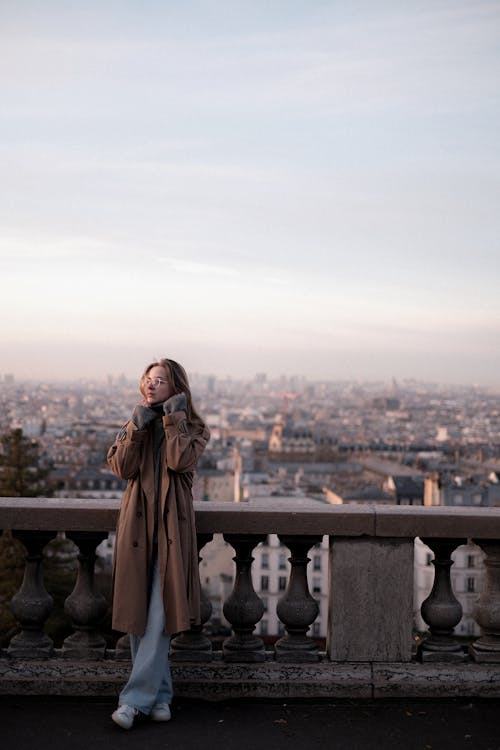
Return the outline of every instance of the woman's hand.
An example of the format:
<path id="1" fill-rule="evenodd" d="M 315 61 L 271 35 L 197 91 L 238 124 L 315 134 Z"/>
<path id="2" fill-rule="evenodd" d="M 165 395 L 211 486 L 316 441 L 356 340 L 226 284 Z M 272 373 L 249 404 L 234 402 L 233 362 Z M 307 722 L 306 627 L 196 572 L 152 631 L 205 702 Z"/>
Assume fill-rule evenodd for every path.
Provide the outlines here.
<path id="1" fill-rule="evenodd" d="M 139 430 L 142 430 L 159 415 L 152 409 L 142 404 L 138 404 L 134 409 L 133 413 L 131 418 L 133 423 L 136 425 Z"/>
<path id="2" fill-rule="evenodd" d="M 186 411 L 187 407 L 187 401 L 186 397 L 184 393 L 179 393 L 172 396 L 164 402 L 163 409 L 165 415 L 171 414 L 175 412 L 182 411 Z"/>

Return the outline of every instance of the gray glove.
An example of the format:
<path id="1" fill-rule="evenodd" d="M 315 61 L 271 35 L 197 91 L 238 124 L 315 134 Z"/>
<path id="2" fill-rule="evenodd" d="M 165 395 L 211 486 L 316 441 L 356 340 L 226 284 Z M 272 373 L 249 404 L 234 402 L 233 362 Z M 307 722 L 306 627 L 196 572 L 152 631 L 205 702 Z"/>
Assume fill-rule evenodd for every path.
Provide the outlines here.
<path id="1" fill-rule="evenodd" d="M 152 409 L 148 407 L 141 404 L 138 404 L 134 409 L 132 416 L 132 422 L 137 426 L 139 430 L 142 430 L 159 415 Z"/>
<path id="2" fill-rule="evenodd" d="M 186 411 L 187 407 L 187 401 L 186 397 L 184 393 L 178 393 L 169 398 L 164 404 L 163 407 L 165 415 L 171 414 L 175 412 L 182 411 Z"/>

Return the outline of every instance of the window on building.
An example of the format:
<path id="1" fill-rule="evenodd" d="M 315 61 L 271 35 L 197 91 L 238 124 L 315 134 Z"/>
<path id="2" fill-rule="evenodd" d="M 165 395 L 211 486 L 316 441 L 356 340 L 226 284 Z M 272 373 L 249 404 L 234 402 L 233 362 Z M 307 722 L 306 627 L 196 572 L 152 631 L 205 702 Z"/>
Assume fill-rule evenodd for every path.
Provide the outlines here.
<path id="1" fill-rule="evenodd" d="M 317 577 L 314 577 L 313 580 L 313 586 L 312 584 L 313 593 L 321 593 L 321 578 Z"/>
<path id="2" fill-rule="evenodd" d="M 269 553 L 265 552 L 263 552 L 261 558 L 261 566 L 264 570 L 269 568 Z"/>
<path id="3" fill-rule="evenodd" d="M 267 597 L 262 597 L 261 599 L 263 606 L 264 613 L 268 611 L 268 601 Z"/>
<path id="4" fill-rule="evenodd" d="M 467 577 L 467 592 L 471 593 L 476 591 L 475 590 L 475 578 L 471 577 Z"/>
<path id="5" fill-rule="evenodd" d="M 314 622 L 312 625 L 312 636 L 315 637 L 319 637 L 320 635 L 320 623 L 318 622 Z"/>
<path id="6" fill-rule="evenodd" d="M 285 628 L 283 623 L 279 621 L 278 626 L 278 634 L 281 636 L 285 634 Z"/>
<path id="7" fill-rule="evenodd" d="M 287 578 L 284 576 L 280 576 L 278 580 L 278 587 L 279 591 L 284 591 L 286 588 L 287 582 Z"/>
<path id="8" fill-rule="evenodd" d="M 433 557 L 434 557 L 432 553 L 427 553 L 426 558 L 426 564 L 427 566 L 431 566 L 432 565 Z"/>
<path id="9" fill-rule="evenodd" d="M 268 633 L 268 622 L 265 618 L 260 621 L 260 634 L 263 635 L 267 635 Z"/>
<path id="10" fill-rule="evenodd" d="M 314 555 L 313 558 L 313 568 L 316 572 L 321 570 L 321 556 L 319 555 Z"/>
<path id="11" fill-rule="evenodd" d="M 280 553 L 279 558 L 279 569 L 282 570 L 286 569 L 286 554 L 282 553 Z"/>
<path id="12" fill-rule="evenodd" d="M 261 591 L 268 591 L 269 589 L 269 577 L 266 575 L 262 576 L 261 577 Z"/>
<path id="13" fill-rule="evenodd" d="M 475 556 L 473 555 L 468 555 L 467 558 L 467 566 L 468 568 L 472 568 L 475 567 Z"/>
<path id="14" fill-rule="evenodd" d="M 453 497 L 453 504 L 456 505 L 462 505 L 463 503 L 463 494 L 461 493 L 455 493 Z"/>

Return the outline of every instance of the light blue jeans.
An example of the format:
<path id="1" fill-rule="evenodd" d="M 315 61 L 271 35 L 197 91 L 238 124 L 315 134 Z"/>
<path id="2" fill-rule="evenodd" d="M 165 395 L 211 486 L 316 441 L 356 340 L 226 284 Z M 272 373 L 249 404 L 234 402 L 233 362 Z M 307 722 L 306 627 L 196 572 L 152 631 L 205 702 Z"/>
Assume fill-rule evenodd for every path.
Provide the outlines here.
<path id="1" fill-rule="evenodd" d="M 148 716 L 152 708 L 157 703 L 171 703 L 173 695 L 172 679 L 168 660 L 170 641 L 170 636 L 164 633 L 164 612 L 157 565 L 156 562 L 154 566 L 151 594 L 148 611 L 146 630 L 143 636 L 130 635 L 131 652 L 133 665 L 128 681 L 119 696 L 119 704 L 132 706 Z"/>

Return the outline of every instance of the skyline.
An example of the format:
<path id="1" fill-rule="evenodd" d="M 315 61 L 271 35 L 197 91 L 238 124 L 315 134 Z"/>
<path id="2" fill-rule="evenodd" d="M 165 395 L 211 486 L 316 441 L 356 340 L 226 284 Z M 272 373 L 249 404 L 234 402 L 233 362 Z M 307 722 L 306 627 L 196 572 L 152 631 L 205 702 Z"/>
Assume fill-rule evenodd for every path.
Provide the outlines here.
<path id="1" fill-rule="evenodd" d="M 180 360 L 188 370 L 219 375 L 295 374 L 318 379 L 416 379 L 500 387 L 500 304 L 497 292 L 500 182 L 498 81 L 500 77 L 500 2 L 418 2 L 401 8 L 398 3 L 274 2 L 188 2 L 177 8 L 159 2 L 74 5 L 28 1 L 0 10 L 2 109 L 0 120 L 4 195 L 0 207 L 1 316 L 1 373 L 40 373 L 40 377 L 133 376 L 158 355 Z"/>

